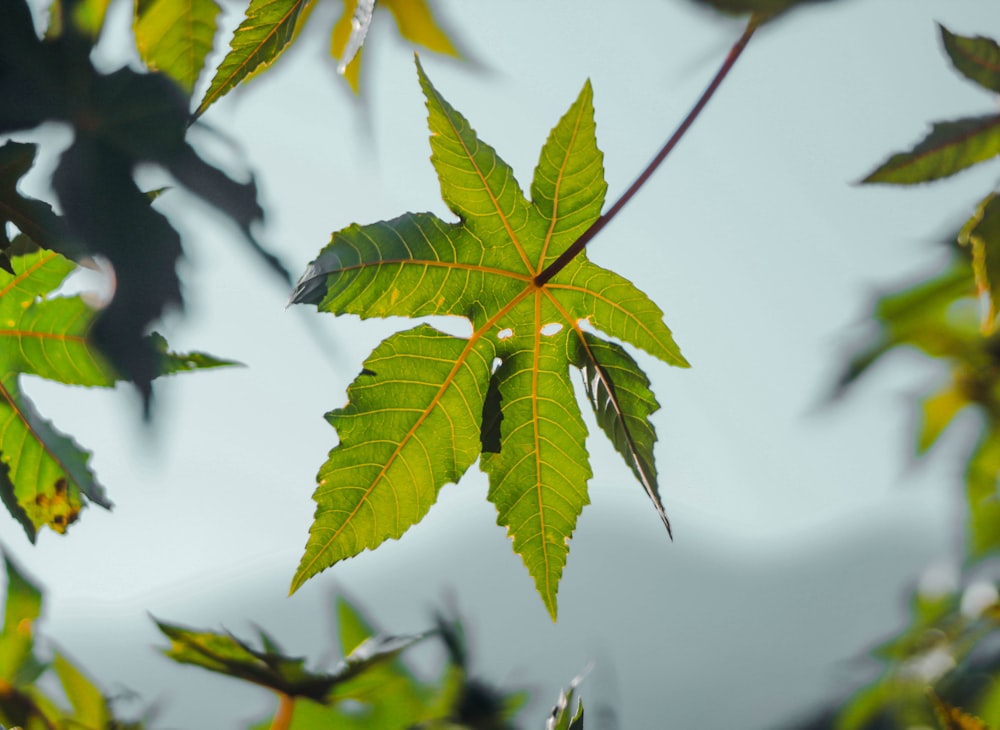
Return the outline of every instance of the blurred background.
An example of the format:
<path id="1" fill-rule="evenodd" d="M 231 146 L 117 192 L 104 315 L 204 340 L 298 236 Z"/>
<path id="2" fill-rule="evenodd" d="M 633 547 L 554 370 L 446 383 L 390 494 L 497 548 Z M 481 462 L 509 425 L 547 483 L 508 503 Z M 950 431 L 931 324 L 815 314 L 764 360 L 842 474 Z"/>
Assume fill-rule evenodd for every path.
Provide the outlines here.
<path id="1" fill-rule="evenodd" d="M 92 464 L 115 504 L 114 512 L 88 509 L 65 538 L 46 531 L 33 546 L 6 512 L 0 516 L 3 546 L 48 592 L 43 630 L 109 688 L 128 688 L 161 707 L 160 724 L 173 728 L 238 728 L 274 703 L 265 693 L 159 658 L 154 647 L 165 645 L 149 617 L 240 632 L 257 622 L 283 641 L 289 652 L 332 658 L 332 596 L 345 591 L 392 633 L 427 629 L 437 608 L 451 607 L 466 619 L 474 667 L 493 682 L 532 693 L 523 726 L 539 728 L 560 687 L 596 659 L 581 692 L 588 706 L 610 708 L 606 727 L 778 728 L 867 680 L 876 668 L 863 660 L 870 645 L 904 625 L 906 594 L 921 579 L 946 587 L 957 580 L 961 554 L 961 470 L 975 424 L 961 419 L 926 458 L 914 457 L 911 394 L 939 372 L 917 356 L 893 355 L 841 402 L 830 398 L 878 292 L 928 274 L 948 255 L 941 244 L 996 180 L 987 167 L 913 190 L 854 185 L 887 156 L 920 140 L 932 120 L 982 114 L 998 103 L 955 74 L 941 51 L 936 21 L 961 34 L 1000 37 L 1000 14 L 988 0 L 843 0 L 797 10 L 761 30 L 698 122 L 657 174 L 588 249 L 589 257 L 631 279 L 660 305 L 692 369 L 675 370 L 638 353 L 663 409 L 655 415 L 661 490 L 675 531 L 672 544 L 642 489 L 591 422 L 592 500 L 579 521 L 559 595 L 559 622 L 553 624 L 486 498 L 486 479 L 474 466 L 405 537 L 336 566 L 286 597 L 312 518 L 315 474 L 337 439 L 322 414 L 345 403 L 345 391 L 370 349 L 404 323 L 337 317 L 286 305 L 288 292 L 242 248 L 236 233 L 178 188 L 156 201 L 185 236 L 185 311 L 161 327 L 176 350 L 205 350 L 248 366 L 158 381 L 153 424 L 144 428 L 137 396 L 124 386 L 111 393 L 25 380 L 40 412 L 94 453 Z M 613 202 L 687 113 L 743 27 L 683 0 L 439 2 L 434 9 L 466 59 L 420 54 L 434 85 L 513 168 L 526 188 L 546 136 L 589 77 L 594 85 L 597 128 Z M 214 105 L 191 134 L 201 150 L 236 176 L 256 176 L 268 218 L 259 235 L 297 275 L 341 227 L 427 210 L 449 219 L 429 157 L 425 111 L 409 46 L 388 19 L 377 16 L 366 43 L 359 99 L 339 76 L 327 48 L 340 3 L 320 2 L 302 37 L 272 70 Z M 105 70 L 136 61 L 128 52 L 129 3 L 113 1 L 100 64 Z M 16 139 L 43 141 L 50 149 L 23 189 L 39 197 L 68 131 L 50 127 Z M 243 7 L 230 1 L 222 22 L 234 28 Z"/>

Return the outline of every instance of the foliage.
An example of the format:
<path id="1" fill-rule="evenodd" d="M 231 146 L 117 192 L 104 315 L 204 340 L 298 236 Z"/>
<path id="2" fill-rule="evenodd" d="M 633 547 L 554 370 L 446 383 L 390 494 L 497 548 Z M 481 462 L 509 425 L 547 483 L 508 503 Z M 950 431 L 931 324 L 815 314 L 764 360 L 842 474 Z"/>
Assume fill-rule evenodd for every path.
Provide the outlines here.
<path id="1" fill-rule="evenodd" d="M 195 113 L 195 117 L 200 116 L 216 101 L 240 84 L 260 74 L 274 63 L 290 46 L 302 30 L 317 0 L 251 0 L 242 23 L 236 30 L 227 53 Z M 359 92 L 361 50 L 375 11 L 375 0 L 345 0 L 343 14 L 332 30 L 331 55 L 342 60 L 338 68 L 348 81 L 355 93 Z M 407 39 L 430 50 L 457 56 L 457 51 L 449 38 L 435 21 L 426 0 L 383 0 L 379 5 L 388 9 L 394 17 L 400 32 Z M 185 66 L 161 66 L 166 73 L 184 80 L 191 76 Z M 195 38 L 180 39 L 179 45 L 193 45 Z M 180 8 L 181 12 L 188 12 L 187 8 Z"/>
<path id="2" fill-rule="evenodd" d="M 438 617 L 434 630 L 410 636 L 394 636 L 378 632 L 362 611 L 342 596 L 335 605 L 340 643 L 344 658 L 330 673 L 305 669 L 305 660 L 285 655 L 273 636 L 258 628 L 260 650 L 228 633 L 197 631 L 158 621 L 157 625 L 172 644 L 162 654 L 178 663 L 196 666 L 268 689 L 279 698 L 275 717 L 251 724 L 251 730 L 315 730 L 322 728 L 400 730 L 418 728 L 425 730 L 514 730 L 513 718 L 526 699 L 524 692 L 505 692 L 475 678 L 470 671 L 461 622 Z M 35 625 L 42 613 L 42 592 L 6 557 L 7 588 L 3 627 L 0 633 L 0 726 L 16 724 L 24 730 L 50 730 L 69 727 L 81 730 L 141 730 L 150 720 L 128 722 L 114 717 L 114 703 L 74 664 L 57 650 L 50 661 L 41 660 L 35 652 Z M 399 656 L 411 646 L 435 637 L 446 650 L 447 662 L 437 678 L 429 682 L 419 679 Z M 567 730 L 582 730 L 582 705 L 567 725 L 574 690 L 582 679 L 578 676 L 562 694 L 546 727 Z M 39 685 L 53 674 L 69 704 L 68 708 Z"/>
<path id="3" fill-rule="evenodd" d="M 382 341 L 348 391 L 349 404 L 326 415 L 341 439 L 319 472 L 316 517 L 292 589 L 332 564 L 401 535 L 426 514 L 444 483 L 457 481 L 477 459 L 490 479 L 489 496 L 554 620 L 559 582 L 590 477 L 583 424 L 569 370 L 578 370 L 595 417 L 669 526 L 658 490 L 651 416 L 659 408 L 648 379 L 619 340 L 676 366 L 687 366 L 657 306 L 627 280 L 588 261 L 582 247 L 646 180 L 711 96 L 758 24 L 777 18 L 805 0 L 695 0 L 726 14 L 752 14 L 745 33 L 698 104 L 629 193 L 602 215 L 606 189 L 589 82 L 544 144 L 527 200 L 511 170 L 417 69 L 428 108 L 433 163 L 455 223 L 424 212 L 338 231 L 298 283 L 291 299 L 333 313 L 367 317 L 448 315 L 468 319 L 472 334 L 458 338 L 422 324 Z M 306 27 L 316 0 L 251 0 L 199 103 L 193 103 L 216 41 L 221 5 L 214 0 L 135 0 L 132 21 L 138 55 L 150 73 L 98 70 L 90 58 L 102 32 L 109 0 L 56 0 L 43 38 L 36 32 L 27 0 L 7 0 L 0 30 L 0 134 L 29 130 L 53 121 L 71 125 L 75 137 L 51 177 L 60 212 L 18 190 L 36 157 L 37 146 L 8 141 L 0 153 L 0 497 L 33 541 L 43 525 L 63 533 L 88 502 L 111 506 L 82 449 L 39 416 L 21 389 L 21 374 L 90 387 L 133 381 L 149 406 L 155 376 L 231 364 L 204 354 L 175 355 L 151 328 L 166 310 L 183 304 L 176 266 L 182 254 L 181 238 L 133 177 L 138 165 L 153 164 L 229 219 L 264 263 L 292 284 L 282 264 L 255 239 L 263 215 L 252 178 L 240 182 L 202 159 L 188 138 L 191 126 L 215 101 L 272 66 Z M 518 700 L 470 677 L 460 625 L 440 619 L 434 632 L 400 639 L 378 635 L 358 609 L 342 599 L 337 606 L 344 662 L 330 672 L 307 669 L 305 660 L 285 655 L 271 635 L 258 630 L 259 647 L 229 634 L 158 624 L 170 641 L 169 658 L 263 686 L 278 696 L 276 716 L 258 727 L 508 728 Z M 913 348 L 948 365 L 948 376 L 922 397 L 918 452 L 928 451 L 963 410 L 979 412 L 981 433 L 966 466 L 967 563 L 982 561 L 1000 545 L 997 487 L 1000 469 L 1000 344 L 994 331 L 1000 306 L 1000 200 L 994 190 L 980 201 L 956 238 L 960 248 L 940 275 L 879 299 L 873 317 L 878 329 L 842 378 L 842 391 L 896 348 Z M 921 725 L 976 729 L 1000 722 L 1000 659 L 992 649 L 998 616 L 994 589 L 990 602 L 970 610 L 965 594 L 913 595 L 910 627 L 875 651 L 885 671 L 835 713 L 838 729 Z M 8 560 L 8 587 L 0 650 L 0 722 L 25 727 L 139 728 L 114 719 L 112 702 L 62 654 L 43 662 L 33 647 L 42 595 Z M 864 179 L 866 183 L 919 184 L 947 177 L 1000 155 L 1000 114 L 938 122 L 912 149 L 893 155 Z M 391 13 L 403 37 L 438 53 L 459 53 L 423 0 L 347 0 L 332 32 L 330 53 L 357 94 L 364 43 L 380 7 Z M 942 44 L 957 72 L 992 94 L 1000 92 L 1000 46 L 989 38 L 957 35 L 941 26 Z M 104 309 L 54 293 L 75 265 L 95 256 L 111 262 L 118 284 Z M 450 658 L 436 682 L 420 681 L 398 656 L 415 642 L 437 637 Z M 561 695 L 546 726 L 551 730 L 582 730 L 583 704 L 573 705 L 578 679 Z M 42 677 L 60 685 L 66 702 L 51 697 L 37 683 Z"/>
<path id="4" fill-rule="evenodd" d="M 418 62 L 417 69 L 428 106 L 433 163 L 440 179 L 443 198 L 460 222 L 450 224 L 429 213 L 407 214 L 393 220 L 339 230 L 299 281 L 291 301 L 316 304 L 321 311 L 365 317 L 448 315 L 468 318 L 474 331 L 466 338 L 451 336 L 424 325 L 389 337 L 374 351 L 348 391 L 349 405 L 326 416 L 342 439 L 319 472 L 316 519 L 292 588 L 338 561 L 397 537 L 426 514 L 442 484 L 457 481 L 481 453 L 481 468 L 491 477 L 489 495 L 554 620 L 556 615 L 556 594 L 577 517 L 586 503 L 590 472 L 585 445 L 586 431 L 569 378 L 570 365 L 585 373 L 588 397 L 601 426 L 649 494 L 669 530 L 657 490 L 653 451 L 655 433 L 648 417 L 658 408 L 644 373 L 624 349 L 589 332 L 589 326 L 641 348 L 671 365 L 687 366 L 656 305 L 623 277 L 593 264 L 582 253 L 544 284 L 537 277 L 600 216 L 606 186 L 594 129 L 591 87 L 588 83 L 543 146 L 528 202 L 509 168 L 429 82 Z"/>
<path id="5" fill-rule="evenodd" d="M 877 328 L 849 364 L 840 382 L 841 393 L 890 353 L 901 348 L 913 349 L 947 366 L 947 375 L 919 397 L 918 453 L 926 453 L 964 410 L 978 411 L 979 437 L 967 460 L 965 476 L 968 515 L 964 556 L 967 564 L 980 562 L 1000 548 L 1000 511 L 996 493 L 1000 471 L 1000 341 L 995 330 L 998 294 L 996 271 L 1000 238 L 995 191 L 974 207 L 974 213 L 956 237 L 951 257 L 942 272 L 879 298 L 871 317 Z M 1000 656 L 995 652 L 999 619 L 995 586 L 975 582 L 966 592 L 932 595 L 916 592 L 911 599 L 910 626 L 872 652 L 885 666 L 878 680 L 858 690 L 827 723 L 811 725 L 848 730 L 870 728 L 928 726 L 977 729 L 1000 723 L 1000 697 L 994 682 L 1000 674 Z M 863 180 L 868 183 L 916 184 L 949 176 L 1000 153 L 1000 115 L 936 123 L 930 134 L 909 151 L 893 155 Z M 943 45 L 955 69 L 992 92 L 1000 87 L 1000 47 L 991 38 L 959 36 L 940 26 Z"/>
<path id="6" fill-rule="evenodd" d="M 41 615 L 42 595 L 37 586 L 19 570 L 9 557 L 4 556 L 7 581 L 3 626 L 0 636 L 0 726 L 7 727 L 17 725 L 25 730 L 51 730 L 55 728 L 77 728 L 81 730 L 141 730 L 143 722 L 126 722 L 114 717 L 112 702 L 88 677 L 63 654 L 55 652 L 51 661 L 44 661 L 35 654 L 35 624 Z M 55 678 L 69 704 L 68 708 L 40 686 L 39 681 Z"/>
<path id="7" fill-rule="evenodd" d="M 931 133 L 909 151 L 895 154 L 864 178 L 863 182 L 908 185 L 928 182 L 953 175 L 969 167 L 1000 155 L 1000 112 L 981 116 L 934 123 Z M 984 312 L 982 325 L 985 332 L 991 332 L 995 325 L 1000 297 L 1000 205 L 996 192 L 990 192 L 978 205 L 957 239 L 971 250 L 976 283 L 979 289 L 987 298 L 989 305 Z M 954 67 L 968 79 L 990 92 L 997 93 L 1000 88 L 1000 48 L 994 40 L 982 37 L 965 37 L 953 33 L 943 26 L 939 26 L 943 45 Z"/>
<path id="8" fill-rule="evenodd" d="M 88 339 L 98 313 L 82 296 L 51 296 L 76 266 L 54 251 L 35 248 L 22 234 L 7 250 L 11 273 L 0 271 L 0 460 L 0 497 L 32 541 L 43 525 L 63 534 L 88 501 L 109 509 L 111 504 L 88 464 L 89 454 L 43 419 L 21 388 L 21 375 L 33 375 L 69 385 L 112 387 L 120 378 Z M 228 362 L 199 353 L 177 354 L 168 351 L 163 338 L 153 334 L 142 341 L 156 357 L 155 369 L 161 374 L 232 365 Z M 17 147 L 26 157 L 34 154 L 29 145 L 7 144 L 0 153 Z"/>
<path id="9" fill-rule="evenodd" d="M 262 217 L 253 182 L 239 183 L 201 159 L 185 138 L 188 126 L 187 100 L 175 84 L 162 74 L 142 74 L 126 67 L 106 75 L 96 69 L 89 58 L 103 19 L 104 3 L 65 0 L 46 38 L 38 39 L 26 0 L 11 0 L 6 5 L 0 41 L 0 133 L 32 129 L 48 121 L 68 122 L 74 130 L 74 142 L 62 154 L 51 181 L 62 208 L 65 236 L 34 241 L 70 257 L 101 256 L 111 262 L 116 274 L 116 294 L 94 323 L 89 336 L 119 375 L 135 383 L 148 404 L 160 357 L 145 338 L 148 329 L 167 309 L 183 302 L 175 266 L 182 252 L 179 236 L 167 220 L 152 208 L 148 196 L 138 188 L 133 176 L 137 164 L 152 163 L 170 174 L 176 181 L 230 218 L 254 249 L 276 272 L 285 272 L 277 260 L 258 246 L 250 227 Z M 2 187 L 9 192 L 16 178 L 6 177 Z M 16 176 L 24 164 L 10 169 Z M 41 224 L 51 222 L 45 212 Z"/>

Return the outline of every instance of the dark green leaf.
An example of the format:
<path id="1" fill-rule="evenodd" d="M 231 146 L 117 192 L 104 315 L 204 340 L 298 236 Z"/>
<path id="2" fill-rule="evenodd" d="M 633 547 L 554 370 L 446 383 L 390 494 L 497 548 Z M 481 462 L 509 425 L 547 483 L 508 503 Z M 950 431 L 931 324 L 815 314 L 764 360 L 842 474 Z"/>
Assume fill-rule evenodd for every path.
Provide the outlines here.
<path id="1" fill-rule="evenodd" d="M 974 37 L 960 36 L 952 33 L 942 25 L 939 25 L 944 46 L 956 69 L 968 78 L 990 91 L 1000 94 L 1000 46 L 992 39 L 980 36 Z"/>
<path id="2" fill-rule="evenodd" d="M 1000 154 L 1000 115 L 992 115 L 935 123 L 930 134 L 908 152 L 895 154 L 861 181 L 867 183 L 913 184 L 931 181 L 952 175 L 970 166 Z"/>
<path id="3" fill-rule="evenodd" d="M 6 223 L 14 224 L 18 230 L 40 246 L 65 253 L 69 248 L 67 244 L 68 233 L 62 221 L 52 210 L 51 206 L 39 200 L 23 196 L 17 190 L 18 181 L 33 165 L 37 149 L 36 145 L 9 141 L 0 148 L 0 267 L 13 275 L 10 259 L 10 240 Z"/>

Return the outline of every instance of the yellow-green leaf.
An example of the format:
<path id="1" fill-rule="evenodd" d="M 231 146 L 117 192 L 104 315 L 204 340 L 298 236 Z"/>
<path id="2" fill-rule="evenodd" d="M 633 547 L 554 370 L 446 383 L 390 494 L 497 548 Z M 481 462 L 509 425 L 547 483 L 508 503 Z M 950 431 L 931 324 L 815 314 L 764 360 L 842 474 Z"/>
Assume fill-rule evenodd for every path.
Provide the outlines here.
<path id="1" fill-rule="evenodd" d="M 235 32 L 230 44 L 230 50 L 223 60 L 195 113 L 196 117 L 202 115 L 210 105 L 240 84 L 273 64 L 297 35 L 314 5 L 316 0 L 252 0 L 246 12 L 244 19 Z"/>
<path id="2" fill-rule="evenodd" d="M 136 0 L 133 27 L 138 51 L 143 61 L 150 70 L 159 71 L 173 78 L 190 97 L 201 73 L 207 56 L 211 51 L 216 30 L 216 19 L 221 8 L 212 0 Z"/>
<path id="3" fill-rule="evenodd" d="M 602 156 L 596 144 L 591 88 L 588 82 L 544 144 L 527 200 L 511 169 L 432 85 L 418 62 L 418 73 L 428 106 L 432 156 L 445 201 L 459 221 L 450 223 L 425 212 L 338 231 L 299 281 L 292 298 L 336 314 L 353 313 L 364 317 L 450 315 L 468 318 L 473 332 L 467 337 L 450 336 L 424 325 L 388 338 L 375 350 L 348 391 L 349 404 L 327 416 L 341 437 L 320 472 L 316 515 L 305 554 L 292 583 L 293 590 L 322 569 L 401 534 L 425 514 L 443 484 L 457 480 L 477 457 L 490 478 L 489 497 L 554 619 L 556 595 L 577 518 L 589 500 L 586 487 L 591 475 L 585 443 L 587 435 L 570 379 L 570 368 L 582 369 L 599 422 L 638 477 L 665 521 L 658 495 L 652 449 L 656 437 L 648 418 L 657 407 L 644 376 L 624 350 L 586 331 L 583 322 L 674 365 L 687 366 L 657 306 L 627 280 L 578 256 L 544 284 L 535 278 L 600 217 L 605 191 Z"/>

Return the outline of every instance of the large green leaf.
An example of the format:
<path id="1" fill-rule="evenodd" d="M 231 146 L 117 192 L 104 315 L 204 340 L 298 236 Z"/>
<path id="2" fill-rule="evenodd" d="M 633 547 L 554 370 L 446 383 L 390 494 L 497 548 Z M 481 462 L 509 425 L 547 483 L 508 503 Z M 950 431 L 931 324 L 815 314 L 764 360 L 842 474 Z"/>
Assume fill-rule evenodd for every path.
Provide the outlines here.
<path id="1" fill-rule="evenodd" d="M 585 444 L 586 431 L 569 377 L 571 365 L 583 369 L 598 420 L 661 511 L 651 448 L 655 439 L 648 417 L 657 407 L 644 376 L 624 350 L 586 331 L 585 323 L 674 365 L 687 366 L 657 306 L 627 280 L 578 256 L 548 282 L 538 285 L 534 279 L 600 216 L 605 192 L 602 157 L 596 143 L 590 83 L 553 130 L 541 152 L 528 202 L 509 168 L 433 87 L 418 62 L 419 79 L 427 100 L 433 162 L 440 179 L 443 198 L 460 220 L 452 224 L 425 212 L 337 232 L 300 280 L 292 301 L 316 304 L 320 310 L 366 317 L 452 315 L 468 318 L 474 330 L 468 338 L 446 335 L 426 325 L 391 336 L 374 351 L 348 392 L 348 405 L 327 415 L 341 439 L 318 474 L 316 519 L 291 589 L 336 562 L 399 536 L 426 513 L 444 483 L 457 481 L 478 456 L 490 479 L 489 498 L 498 509 L 498 523 L 506 527 L 553 618 L 556 614 L 556 593 L 577 518 L 586 502 L 590 471 Z"/>
<path id="2" fill-rule="evenodd" d="M 111 387 L 119 378 L 87 338 L 97 313 L 80 296 L 66 297 L 49 296 L 76 266 L 55 252 L 33 248 L 23 236 L 15 241 L 12 260 L 14 276 L 0 270 L 0 496 L 32 540 L 40 527 L 47 526 L 60 533 L 65 532 L 87 501 L 109 508 L 110 503 L 88 464 L 89 454 L 43 419 L 20 388 L 20 374 L 31 374 L 65 384 Z M 163 338 L 156 335 L 147 338 L 153 351 L 160 353 L 160 372 L 174 372 L 233 364 L 198 353 L 183 356 L 168 352 Z"/>
<path id="3" fill-rule="evenodd" d="M 175 80 L 190 96 L 202 71 L 207 56 L 211 51 L 216 30 L 216 19 L 221 8 L 212 0 L 135 0 L 135 5 L 133 26 L 137 48 L 143 61 L 149 69 L 163 72 Z"/>

